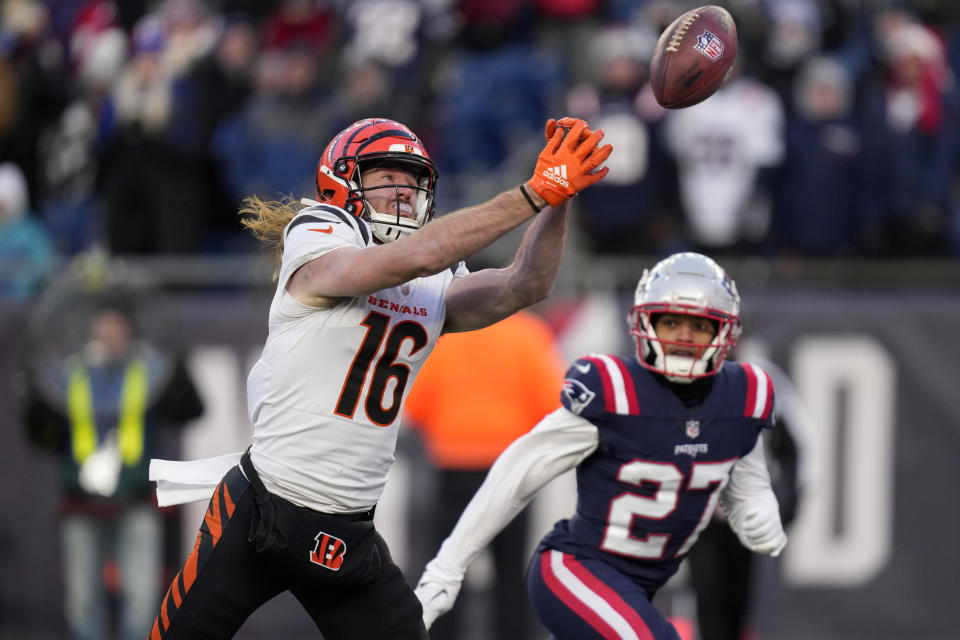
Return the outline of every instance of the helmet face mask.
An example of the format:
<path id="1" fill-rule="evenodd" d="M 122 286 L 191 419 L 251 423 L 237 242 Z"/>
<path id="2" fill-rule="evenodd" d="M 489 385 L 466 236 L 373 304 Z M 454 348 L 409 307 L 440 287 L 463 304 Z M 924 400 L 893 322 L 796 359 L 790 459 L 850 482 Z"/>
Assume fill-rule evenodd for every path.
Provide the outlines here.
<path id="1" fill-rule="evenodd" d="M 435 182 L 435 173 L 432 175 L 414 163 L 390 158 L 384 160 L 365 158 L 356 164 L 360 168 L 356 179 L 357 187 L 354 191 L 358 202 L 357 208 L 363 207 L 361 216 L 370 222 L 375 236 L 383 242 L 395 240 L 420 228 L 433 216 L 433 190 L 432 186 Z M 387 184 L 368 186 L 364 184 L 364 174 L 372 169 L 396 169 L 411 174 L 416 181 L 416 185 L 400 184 Z M 401 189 L 415 192 L 412 207 L 413 218 L 403 216 L 400 211 Z M 390 203 L 397 202 L 396 211 L 379 211 L 375 208 L 372 196 L 386 197 Z"/>
<path id="2" fill-rule="evenodd" d="M 384 243 L 394 241 L 420 228 L 433 217 L 437 171 L 416 135 L 405 126 L 392 120 L 373 118 L 359 121 L 340 132 L 326 148 L 318 165 L 316 183 L 318 200 L 341 207 L 349 213 L 369 221 L 376 239 Z M 399 212 L 378 212 L 370 204 L 366 197 L 375 190 L 394 189 L 398 199 L 400 188 L 415 190 L 414 207 L 415 218 L 402 217 Z M 417 181 L 417 185 L 383 185 L 364 187 L 361 175 L 368 170 L 381 167 L 395 167 L 412 173 Z"/>
<path id="3" fill-rule="evenodd" d="M 645 367 L 664 376 L 672 382 L 688 382 L 718 373 L 726 354 L 734 347 L 741 331 L 739 308 L 740 298 L 733 280 L 710 258 L 697 253 L 679 253 L 666 258 L 651 269 L 645 271 L 637 286 L 634 303 L 628 318 L 629 329 L 636 342 L 638 360 Z M 656 320 L 662 313 L 708 319 L 716 328 L 715 334 L 708 344 L 701 344 L 663 340 L 655 331 Z M 674 345 L 679 346 L 686 355 L 668 354 Z"/>

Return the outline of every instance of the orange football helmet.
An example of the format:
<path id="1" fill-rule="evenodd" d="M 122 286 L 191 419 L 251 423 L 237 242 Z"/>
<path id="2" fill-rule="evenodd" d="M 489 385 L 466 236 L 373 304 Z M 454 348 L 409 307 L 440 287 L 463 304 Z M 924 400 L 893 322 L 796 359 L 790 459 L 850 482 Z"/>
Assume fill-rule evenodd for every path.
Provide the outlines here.
<path id="1" fill-rule="evenodd" d="M 357 121 L 342 131 L 328 144 L 318 164 L 316 176 L 316 192 L 319 201 L 337 206 L 354 215 L 370 222 L 374 237 L 383 242 L 390 242 L 415 231 L 433 217 L 435 189 L 438 173 L 418 137 L 405 125 L 389 119 L 371 118 Z M 361 175 L 363 171 L 379 166 L 398 167 L 412 172 L 417 180 L 417 186 L 408 187 L 417 190 L 414 219 L 401 217 L 399 213 L 378 212 L 365 200 L 365 192 L 374 189 L 398 189 L 392 185 L 372 187 L 364 187 Z"/>

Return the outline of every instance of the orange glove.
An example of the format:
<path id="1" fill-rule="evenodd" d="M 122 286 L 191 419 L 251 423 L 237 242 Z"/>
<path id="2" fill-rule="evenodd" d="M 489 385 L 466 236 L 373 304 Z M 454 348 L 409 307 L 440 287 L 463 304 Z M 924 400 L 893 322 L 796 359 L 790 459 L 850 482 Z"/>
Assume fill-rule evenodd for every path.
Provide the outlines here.
<path id="1" fill-rule="evenodd" d="M 567 130 L 568 130 L 582 120 L 575 118 L 569 116 L 559 119 L 548 119 L 545 126 L 545 137 L 548 143 L 551 139 L 559 126 Z M 585 128 L 583 135 L 589 135 L 591 132 L 589 125 Z"/>
<path id="2" fill-rule="evenodd" d="M 572 197 L 582 190 L 600 181 L 608 172 L 608 167 L 596 168 L 605 161 L 612 151 L 612 145 L 597 146 L 604 136 L 603 130 L 592 132 L 586 122 L 580 119 L 566 117 L 559 120 L 548 119 L 545 128 L 547 143 L 540 155 L 532 178 L 526 184 L 549 204 L 555 206 Z"/>

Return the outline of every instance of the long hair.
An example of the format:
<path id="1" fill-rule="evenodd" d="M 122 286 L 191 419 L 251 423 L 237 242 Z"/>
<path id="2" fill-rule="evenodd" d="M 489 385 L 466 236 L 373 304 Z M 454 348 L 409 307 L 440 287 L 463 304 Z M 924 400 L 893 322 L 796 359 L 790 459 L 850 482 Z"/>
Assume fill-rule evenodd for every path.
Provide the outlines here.
<path id="1" fill-rule="evenodd" d="M 284 245 L 284 230 L 292 218 L 301 210 L 302 206 L 293 197 L 286 197 L 278 201 L 265 201 L 255 195 L 250 195 L 243 200 L 239 211 L 240 223 L 268 248 L 273 250 L 275 262 L 275 270 L 272 278 L 277 281 L 281 264 Z"/>

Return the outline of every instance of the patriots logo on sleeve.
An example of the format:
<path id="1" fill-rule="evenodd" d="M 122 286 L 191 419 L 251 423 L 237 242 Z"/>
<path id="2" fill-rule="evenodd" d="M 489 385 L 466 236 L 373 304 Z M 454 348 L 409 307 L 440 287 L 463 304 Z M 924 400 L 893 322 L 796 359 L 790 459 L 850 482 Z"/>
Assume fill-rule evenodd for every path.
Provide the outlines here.
<path id="1" fill-rule="evenodd" d="M 595 397 L 597 395 L 584 384 L 578 380 L 567 378 L 564 382 L 562 390 L 563 395 L 568 401 L 570 410 L 575 414 L 580 415 L 584 408 L 586 408 Z"/>
<path id="2" fill-rule="evenodd" d="M 588 419 L 601 418 L 607 414 L 630 415 L 639 415 L 636 386 L 628 367 L 621 358 L 612 355 L 590 354 L 575 361 L 567 371 L 561 397 L 561 401 L 567 409 Z"/>

